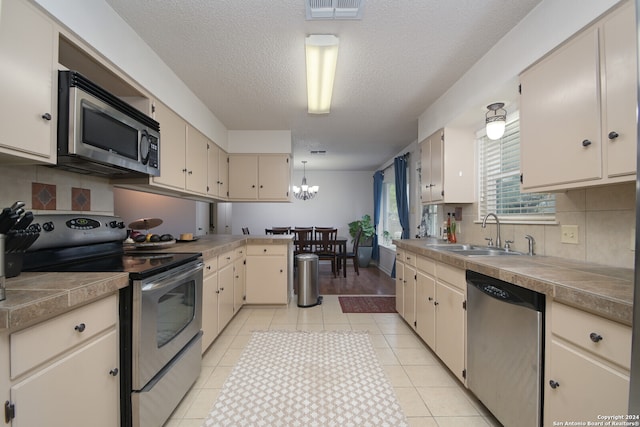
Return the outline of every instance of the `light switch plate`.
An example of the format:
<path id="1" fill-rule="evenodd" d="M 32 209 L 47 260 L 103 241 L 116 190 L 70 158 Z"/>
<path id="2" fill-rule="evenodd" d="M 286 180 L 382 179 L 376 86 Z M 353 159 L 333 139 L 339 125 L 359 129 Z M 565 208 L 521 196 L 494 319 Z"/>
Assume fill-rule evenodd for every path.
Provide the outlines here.
<path id="1" fill-rule="evenodd" d="M 575 244 L 579 244 L 578 237 L 578 225 L 561 225 L 561 243 Z"/>

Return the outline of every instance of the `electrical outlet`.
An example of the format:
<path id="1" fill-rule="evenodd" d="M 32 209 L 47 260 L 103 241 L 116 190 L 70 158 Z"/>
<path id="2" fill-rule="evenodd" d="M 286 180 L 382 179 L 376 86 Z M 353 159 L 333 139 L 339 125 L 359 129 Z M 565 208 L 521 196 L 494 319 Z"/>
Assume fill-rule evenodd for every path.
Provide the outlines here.
<path id="1" fill-rule="evenodd" d="M 578 225 L 561 225 L 561 243 L 575 244 L 579 244 L 578 237 Z"/>

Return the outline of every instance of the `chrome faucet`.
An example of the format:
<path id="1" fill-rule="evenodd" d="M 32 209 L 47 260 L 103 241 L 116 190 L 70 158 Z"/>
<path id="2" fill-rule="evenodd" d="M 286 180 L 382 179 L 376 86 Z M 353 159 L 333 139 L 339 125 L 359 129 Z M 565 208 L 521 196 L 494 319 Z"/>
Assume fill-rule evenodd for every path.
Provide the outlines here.
<path id="1" fill-rule="evenodd" d="M 487 218 L 492 215 L 495 219 L 497 228 L 496 241 L 495 243 L 498 248 L 502 247 L 501 246 L 500 227 L 500 223 L 498 218 L 496 214 L 494 213 L 488 213 L 484 218 L 482 224 L 482 228 L 486 228 L 486 224 Z"/>
<path id="2" fill-rule="evenodd" d="M 525 235 L 525 237 L 528 241 L 528 255 L 534 255 L 534 247 L 535 241 L 532 235 Z"/>

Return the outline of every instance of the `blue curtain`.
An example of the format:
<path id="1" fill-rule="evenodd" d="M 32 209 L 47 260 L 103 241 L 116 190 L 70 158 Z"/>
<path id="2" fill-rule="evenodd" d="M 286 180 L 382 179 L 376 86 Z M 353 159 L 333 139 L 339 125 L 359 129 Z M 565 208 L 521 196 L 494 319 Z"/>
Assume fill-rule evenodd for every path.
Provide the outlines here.
<path id="1" fill-rule="evenodd" d="M 407 188 L 407 162 L 408 154 L 394 158 L 395 179 L 396 197 L 399 219 L 402 229 L 401 239 L 410 239 L 409 220 L 409 212 Z"/>
<path id="2" fill-rule="evenodd" d="M 376 171 L 373 177 L 374 181 L 373 190 L 373 199 L 374 203 L 373 220 L 374 227 L 376 228 L 376 232 L 373 238 L 372 259 L 379 261 L 379 251 L 377 231 L 377 226 L 379 222 L 380 218 L 380 207 L 382 194 L 382 190 L 384 175 L 384 171 Z"/>

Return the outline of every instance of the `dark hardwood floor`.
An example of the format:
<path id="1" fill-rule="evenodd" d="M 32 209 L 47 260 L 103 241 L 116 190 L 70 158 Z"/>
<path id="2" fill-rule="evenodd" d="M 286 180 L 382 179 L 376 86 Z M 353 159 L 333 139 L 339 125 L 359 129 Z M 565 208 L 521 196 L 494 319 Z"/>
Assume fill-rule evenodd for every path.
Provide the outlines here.
<path id="1" fill-rule="evenodd" d="M 357 276 L 350 261 L 347 266 L 347 277 L 344 278 L 341 271 L 337 278 L 332 275 L 330 263 L 320 262 L 319 267 L 319 289 L 320 295 L 395 295 L 395 280 L 373 265 L 367 268 L 360 268 L 360 275 Z"/>

